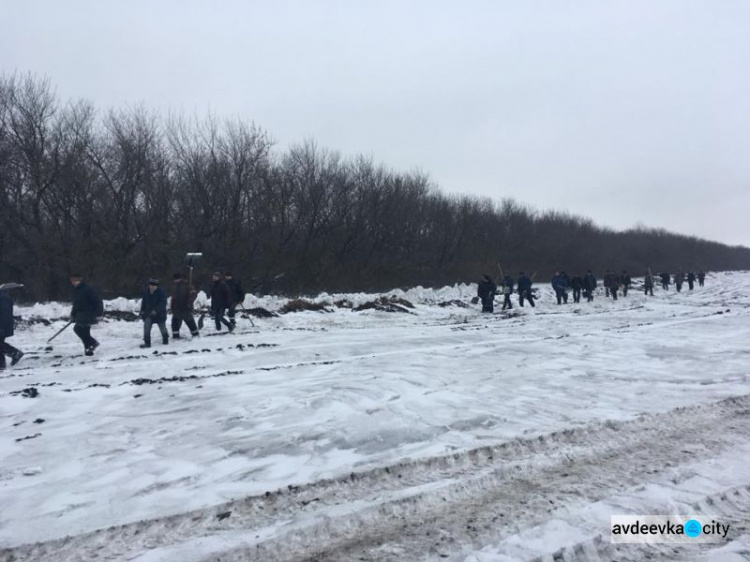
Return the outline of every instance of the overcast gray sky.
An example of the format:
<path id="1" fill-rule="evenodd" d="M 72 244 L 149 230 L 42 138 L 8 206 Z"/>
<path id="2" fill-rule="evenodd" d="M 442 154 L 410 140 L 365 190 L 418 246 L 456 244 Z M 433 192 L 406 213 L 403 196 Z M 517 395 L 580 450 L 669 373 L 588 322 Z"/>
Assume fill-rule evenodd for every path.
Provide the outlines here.
<path id="1" fill-rule="evenodd" d="M 157 109 L 244 117 L 267 129 L 282 147 L 309 137 L 345 154 L 364 153 L 397 169 L 421 169 L 446 191 L 515 198 L 541 209 L 553 208 L 586 215 L 607 226 L 624 229 L 639 222 L 734 244 L 750 245 L 750 3 L 744 0 L 574 1 L 382 1 L 243 1 L 130 0 L 126 1 L 0 0 L 0 72 L 29 71 L 51 77 L 62 97 L 87 98 L 102 108 L 140 103 Z"/>

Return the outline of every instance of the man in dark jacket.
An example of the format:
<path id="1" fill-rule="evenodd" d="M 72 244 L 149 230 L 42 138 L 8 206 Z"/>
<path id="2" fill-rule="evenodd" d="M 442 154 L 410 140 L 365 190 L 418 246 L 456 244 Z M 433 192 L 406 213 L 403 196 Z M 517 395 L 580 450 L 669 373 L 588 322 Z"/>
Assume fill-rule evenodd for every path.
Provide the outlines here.
<path id="1" fill-rule="evenodd" d="M 524 299 L 528 300 L 529 304 L 533 307 L 535 307 L 534 298 L 532 291 L 532 280 L 524 274 L 525 273 L 520 271 L 517 284 L 517 289 L 519 296 L 519 303 L 522 308 L 524 305 Z"/>
<path id="2" fill-rule="evenodd" d="M 11 366 L 15 365 L 23 357 L 24 353 L 5 342 L 5 339 L 14 336 L 14 331 L 13 302 L 9 294 L 5 290 L 0 290 L 0 370 L 6 369 L 6 355 L 11 358 Z"/>
<path id="3" fill-rule="evenodd" d="M 622 288 L 622 293 L 623 297 L 626 297 L 630 286 L 632 284 L 632 280 L 629 274 L 626 270 L 623 270 L 620 276 L 620 284 Z"/>
<path id="4" fill-rule="evenodd" d="M 144 343 L 139 347 L 146 348 L 151 348 L 151 333 L 153 324 L 157 324 L 162 337 L 163 344 L 167 345 L 169 341 L 166 325 L 167 313 L 167 297 L 166 293 L 159 285 L 159 280 L 155 278 L 149 279 L 147 289 L 143 291 L 141 302 L 141 317 L 144 322 L 144 329 L 143 334 Z"/>
<path id="5" fill-rule="evenodd" d="M 699 286 L 702 287 L 704 286 L 705 274 L 703 271 L 699 271 L 697 275 Z"/>
<path id="6" fill-rule="evenodd" d="M 670 274 L 667 272 L 661 272 L 660 275 L 663 290 L 667 290 L 669 289 L 670 281 Z"/>
<path id="7" fill-rule="evenodd" d="M 694 285 L 696 278 L 696 276 L 694 272 L 690 271 L 687 276 L 687 281 L 690 292 L 694 289 Z"/>
<path id="8" fill-rule="evenodd" d="M 682 286 L 684 282 L 684 274 L 682 270 L 678 270 L 678 272 L 674 277 L 674 281 L 677 292 L 681 292 Z"/>
<path id="9" fill-rule="evenodd" d="M 644 278 L 644 287 L 645 295 L 653 296 L 654 279 L 652 273 L 648 270 Z"/>
<path id="10" fill-rule="evenodd" d="M 587 299 L 587 302 L 592 302 L 594 297 L 594 292 L 597 286 L 597 279 L 589 269 L 584 277 L 584 285 L 585 295 Z"/>
<path id="11" fill-rule="evenodd" d="M 231 333 L 235 327 L 223 316 L 231 303 L 231 295 L 229 287 L 225 281 L 221 277 L 221 272 L 214 272 L 212 275 L 211 296 L 211 302 L 212 314 L 214 318 L 217 331 L 221 331 L 221 325 L 224 324 Z"/>
<path id="12" fill-rule="evenodd" d="M 233 326 L 236 324 L 235 317 L 237 307 L 244 302 L 245 292 L 240 281 L 233 278 L 233 274 L 230 272 L 225 272 L 224 278 L 229 288 L 231 297 L 230 304 L 228 308 L 228 315 L 230 322 Z"/>
<path id="13" fill-rule="evenodd" d="M 619 278 L 612 270 L 606 272 L 604 278 L 604 283 L 606 291 L 606 296 L 612 295 L 613 300 L 617 300 L 617 293 L 619 286 Z"/>
<path id="14" fill-rule="evenodd" d="M 568 287 L 568 283 L 565 276 L 561 272 L 556 272 L 552 279 L 551 284 L 555 292 L 556 297 L 558 306 L 564 302 L 567 304 L 568 297 L 567 294 Z"/>
<path id="15" fill-rule="evenodd" d="M 494 299 L 497 289 L 497 287 L 488 275 L 484 275 L 482 280 L 478 284 L 477 295 L 482 303 L 482 312 L 487 313 L 494 313 Z"/>
<path id="16" fill-rule="evenodd" d="M 502 310 L 512 309 L 511 294 L 512 296 L 514 285 L 514 281 L 509 275 L 505 275 L 503 280 L 503 284 L 502 291 L 504 298 Z"/>
<path id="17" fill-rule="evenodd" d="M 85 284 L 82 275 L 75 273 L 70 276 L 70 281 L 74 288 L 73 297 L 73 306 L 71 312 L 71 320 L 75 323 L 74 327 L 74 331 L 81 340 L 84 346 L 85 355 L 90 356 L 94 355 L 94 350 L 101 344 L 90 335 L 91 326 L 97 322 L 99 317 L 103 316 L 103 304 L 101 299 L 92 288 Z"/>
<path id="18" fill-rule="evenodd" d="M 574 275 L 571 279 L 571 286 L 573 295 L 574 303 L 579 303 L 580 301 L 582 291 L 584 284 L 583 278 L 578 275 Z"/>
<path id="19" fill-rule="evenodd" d="M 184 279 L 180 273 L 175 273 L 173 289 L 171 295 L 171 304 L 172 318 L 171 322 L 172 334 L 173 339 L 181 339 L 179 333 L 183 320 L 189 330 L 192 336 L 195 337 L 199 335 L 199 331 L 193 316 L 193 310 L 194 304 L 197 294 L 194 288 Z"/>

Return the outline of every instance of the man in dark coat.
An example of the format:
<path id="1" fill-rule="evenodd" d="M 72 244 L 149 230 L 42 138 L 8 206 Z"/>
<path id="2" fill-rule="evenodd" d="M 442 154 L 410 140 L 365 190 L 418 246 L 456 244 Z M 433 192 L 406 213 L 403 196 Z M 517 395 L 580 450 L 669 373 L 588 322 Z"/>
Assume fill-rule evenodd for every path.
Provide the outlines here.
<path id="1" fill-rule="evenodd" d="M 687 276 L 687 280 L 688 286 L 691 291 L 694 289 L 694 285 L 696 278 L 696 276 L 694 272 L 690 271 Z"/>
<path id="2" fill-rule="evenodd" d="M 532 280 L 524 274 L 525 273 L 520 271 L 517 284 L 517 289 L 519 297 L 519 303 L 522 308 L 524 305 L 524 299 L 528 300 L 529 304 L 533 307 L 535 307 L 534 298 L 532 292 Z"/>
<path id="3" fill-rule="evenodd" d="M 594 292 L 597 286 L 597 279 L 589 269 L 584 277 L 584 283 L 585 295 L 588 302 L 592 302 L 594 298 Z"/>
<path id="4" fill-rule="evenodd" d="M 230 322 L 233 326 L 236 324 L 235 317 L 237 307 L 244 302 L 245 296 L 245 292 L 240 281 L 233 278 L 233 274 L 230 272 L 225 272 L 224 278 L 230 290 L 231 301 L 228 310 L 228 315 Z"/>
<path id="5" fill-rule="evenodd" d="M 574 275 L 571 279 L 571 286 L 573 295 L 574 303 L 579 303 L 580 301 L 582 290 L 584 286 L 584 282 L 582 277 L 578 275 Z"/>
<path id="6" fill-rule="evenodd" d="M 620 283 L 622 290 L 623 297 L 626 297 L 630 286 L 632 284 L 632 280 L 629 274 L 626 270 L 623 270 L 620 276 Z"/>
<path id="7" fill-rule="evenodd" d="M 224 324 L 231 333 L 235 327 L 223 316 L 231 303 L 231 293 L 228 285 L 221 277 L 221 272 L 215 272 L 212 274 L 211 297 L 211 302 L 212 314 L 214 318 L 217 331 L 221 331 L 221 325 Z"/>
<path id="8" fill-rule="evenodd" d="M 482 313 L 494 313 L 494 298 L 498 287 L 496 286 L 489 275 L 484 275 L 482 280 L 478 284 L 477 295 L 482 303 Z"/>
<path id="9" fill-rule="evenodd" d="M 165 291 L 159 285 L 159 280 L 155 278 L 151 278 L 148 282 L 148 287 L 143 291 L 141 302 L 141 317 L 144 322 L 144 328 L 143 335 L 144 343 L 139 347 L 146 348 L 151 348 L 151 333 L 153 325 L 156 323 L 162 336 L 162 344 L 167 345 L 169 341 L 168 332 L 166 327 L 167 311 L 167 296 Z"/>
<path id="10" fill-rule="evenodd" d="M 557 304 L 560 305 L 564 302 L 567 304 L 568 297 L 567 292 L 569 286 L 565 276 L 561 272 L 556 272 L 552 279 L 551 284 L 556 296 Z"/>
<path id="11" fill-rule="evenodd" d="M 705 274 L 703 271 L 699 271 L 697 275 L 699 286 L 702 287 L 704 286 Z"/>
<path id="12" fill-rule="evenodd" d="M 644 278 L 644 287 L 645 295 L 653 296 L 654 279 L 652 273 L 648 270 Z"/>
<path id="13" fill-rule="evenodd" d="M 617 300 L 617 293 L 619 286 L 619 277 L 611 270 L 605 273 L 604 279 L 604 283 L 606 291 L 606 296 L 612 295 L 613 300 Z"/>
<path id="14" fill-rule="evenodd" d="M 660 275 L 661 279 L 662 287 L 665 291 L 669 289 L 670 281 L 670 274 L 667 272 L 662 272 Z"/>
<path id="15" fill-rule="evenodd" d="M 684 273 L 680 270 L 678 270 L 678 272 L 674 277 L 674 281 L 677 292 L 681 292 L 682 286 L 684 282 Z"/>
<path id="16" fill-rule="evenodd" d="M 6 369 L 6 355 L 11 358 L 11 366 L 15 365 L 23 357 L 24 353 L 4 341 L 13 336 L 14 332 L 13 302 L 9 294 L 5 290 L 0 290 L 0 370 Z"/>
<path id="17" fill-rule="evenodd" d="M 171 322 L 172 334 L 173 339 L 180 339 L 179 331 L 183 322 L 185 323 L 193 337 L 198 336 L 199 331 L 193 316 L 193 310 L 194 304 L 197 294 L 194 288 L 184 279 L 180 273 L 175 273 L 173 289 L 171 295 L 171 304 L 172 318 Z"/>
<path id="18" fill-rule="evenodd" d="M 512 296 L 514 285 L 514 281 L 509 275 L 505 275 L 503 280 L 503 284 L 502 291 L 504 298 L 502 310 L 512 309 L 511 294 Z"/>
<path id="19" fill-rule="evenodd" d="M 99 317 L 103 316 L 103 304 L 101 299 L 95 291 L 84 282 L 82 275 L 75 273 L 70 276 L 70 281 L 74 288 L 73 297 L 73 306 L 71 312 L 71 320 L 75 323 L 74 327 L 74 331 L 81 340 L 84 346 L 85 355 L 90 356 L 94 355 L 94 350 L 101 344 L 90 335 L 91 326 L 97 322 Z"/>

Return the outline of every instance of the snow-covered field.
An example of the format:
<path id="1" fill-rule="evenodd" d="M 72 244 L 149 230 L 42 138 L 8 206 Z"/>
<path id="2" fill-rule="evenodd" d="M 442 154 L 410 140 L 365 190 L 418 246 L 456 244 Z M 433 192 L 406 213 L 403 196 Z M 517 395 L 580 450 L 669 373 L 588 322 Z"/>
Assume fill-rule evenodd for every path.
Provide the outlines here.
<path id="1" fill-rule="evenodd" d="M 705 287 L 647 297 L 635 290 L 616 302 L 599 295 L 593 304 L 557 306 L 546 283 L 538 306 L 487 316 L 473 307 L 439 306 L 439 302 L 471 299 L 475 286 L 394 292 L 416 304 L 410 314 L 346 310 L 291 313 L 268 319 L 239 319 L 236 334 L 216 336 L 208 324 L 201 337 L 140 350 L 141 322 L 106 320 L 92 331 L 102 344 L 94 358 L 85 357 L 72 331 L 65 332 L 45 351 L 46 341 L 65 321 L 21 329 L 10 343 L 28 352 L 22 362 L 0 375 L 0 560 L 136 560 L 140 562 L 210 560 L 460 560 L 466 562 L 533 560 L 750 560 L 750 273 L 709 274 Z M 698 513 L 732 524 L 727 542 L 683 547 L 609 544 L 610 514 Z M 68 305 L 46 304 L 17 309 L 17 314 L 52 319 L 67 316 Z M 247 297 L 246 306 L 279 309 L 284 299 Z M 321 295 L 320 302 L 349 298 L 356 306 L 374 295 Z M 135 310 L 138 303 L 118 298 L 107 309 Z"/>

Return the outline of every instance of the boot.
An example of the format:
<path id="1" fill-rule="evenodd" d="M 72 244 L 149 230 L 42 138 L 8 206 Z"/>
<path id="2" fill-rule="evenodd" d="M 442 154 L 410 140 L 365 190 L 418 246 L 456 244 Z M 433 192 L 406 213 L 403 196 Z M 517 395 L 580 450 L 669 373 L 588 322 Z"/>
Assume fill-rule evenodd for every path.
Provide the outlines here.
<path id="1" fill-rule="evenodd" d="M 144 343 L 139 346 L 139 347 L 143 349 L 152 347 L 151 346 L 151 342 L 149 341 L 145 341 Z"/>
<path id="2" fill-rule="evenodd" d="M 177 339 L 181 339 L 181 337 L 179 333 L 173 333 L 173 334 L 172 338 L 176 340 Z"/>
<path id="3" fill-rule="evenodd" d="M 164 337 L 163 335 L 162 341 L 164 345 L 168 345 L 169 341 L 169 338 L 166 334 Z"/>

